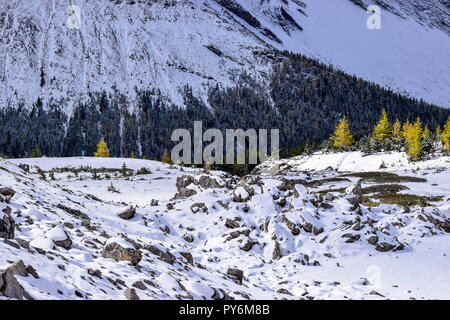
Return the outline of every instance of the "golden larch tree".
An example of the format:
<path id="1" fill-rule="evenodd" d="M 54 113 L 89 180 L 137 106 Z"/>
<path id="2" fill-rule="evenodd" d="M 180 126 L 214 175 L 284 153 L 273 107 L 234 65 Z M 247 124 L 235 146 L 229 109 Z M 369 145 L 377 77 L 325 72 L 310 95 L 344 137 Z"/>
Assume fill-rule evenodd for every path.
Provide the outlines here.
<path id="1" fill-rule="evenodd" d="M 355 142 L 353 136 L 350 131 L 349 126 L 349 125 L 345 116 L 344 117 L 339 123 L 336 127 L 334 132 L 333 139 L 333 143 L 334 147 L 339 148 L 347 148 L 354 144 Z"/>
<path id="2" fill-rule="evenodd" d="M 109 157 L 109 153 L 108 149 L 107 144 L 102 138 L 97 145 L 97 150 L 94 154 L 95 157 Z"/>
<path id="3" fill-rule="evenodd" d="M 161 162 L 169 164 L 173 164 L 173 163 L 170 156 L 169 155 L 167 151 L 168 150 L 164 150 L 161 160 Z"/>
<path id="4" fill-rule="evenodd" d="M 408 119 L 404 124 L 403 127 L 402 134 L 406 142 L 409 144 L 411 135 L 412 135 L 413 126 Z"/>
<path id="5" fill-rule="evenodd" d="M 431 131 L 429 130 L 428 125 L 425 125 L 425 127 L 423 131 L 423 138 L 424 140 L 429 138 L 431 135 Z"/>
<path id="6" fill-rule="evenodd" d="M 450 117 L 449 117 L 447 122 L 444 127 L 442 134 L 442 140 L 444 149 L 448 155 L 449 152 L 450 154 Z"/>
<path id="7" fill-rule="evenodd" d="M 419 159 L 422 151 L 423 133 L 422 124 L 420 118 L 418 117 L 416 121 L 412 126 L 410 130 L 408 146 L 408 154 L 411 159 L 415 161 Z"/>
<path id="8" fill-rule="evenodd" d="M 435 140 L 438 142 L 442 142 L 442 133 L 440 125 L 438 125 L 437 129 L 436 127 L 436 131 Z"/>
<path id="9" fill-rule="evenodd" d="M 389 122 L 388 115 L 385 109 L 384 110 L 383 108 L 381 117 L 379 121 L 375 127 L 374 130 L 372 138 L 378 140 L 382 142 L 385 142 L 392 137 L 392 133 L 393 129 L 391 123 Z"/>
<path id="10" fill-rule="evenodd" d="M 393 140 L 397 141 L 401 139 L 402 137 L 402 127 L 401 123 L 398 118 L 397 119 L 393 126 L 392 134 Z"/>

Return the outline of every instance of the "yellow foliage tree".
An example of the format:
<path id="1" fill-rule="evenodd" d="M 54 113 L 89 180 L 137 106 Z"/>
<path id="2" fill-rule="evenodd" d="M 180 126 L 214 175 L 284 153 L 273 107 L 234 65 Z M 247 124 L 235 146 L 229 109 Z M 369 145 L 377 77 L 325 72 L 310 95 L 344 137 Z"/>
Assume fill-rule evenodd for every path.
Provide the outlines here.
<path id="1" fill-rule="evenodd" d="M 408 147 L 408 154 L 411 159 L 417 161 L 420 157 L 422 149 L 423 133 L 422 124 L 420 118 L 418 117 L 415 123 L 411 126 L 409 134 Z"/>
<path id="2" fill-rule="evenodd" d="M 167 151 L 168 150 L 164 150 L 164 152 L 161 159 L 161 162 L 169 164 L 173 164 L 173 163 L 170 156 L 169 155 Z"/>
<path id="3" fill-rule="evenodd" d="M 431 131 L 429 130 L 428 125 L 425 125 L 425 127 L 423 131 L 423 138 L 424 140 L 429 138 L 431 135 Z"/>
<path id="4" fill-rule="evenodd" d="M 401 139 L 402 137 L 402 126 L 398 118 L 397 119 L 393 126 L 392 134 L 393 140 L 397 141 Z"/>
<path id="5" fill-rule="evenodd" d="M 436 134 L 435 139 L 437 142 L 441 142 L 442 140 L 442 133 L 440 125 L 436 128 Z"/>
<path id="6" fill-rule="evenodd" d="M 130 157 L 133 159 L 136 159 L 136 156 L 134 152 L 132 152 Z"/>
<path id="7" fill-rule="evenodd" d="M 450 152 L 450 117 L 449 117 L 447 122 L 444 127 L 444 129 L 442 133 L 442 138 L 444 150 L 448 153 Z"/>
<path id="8" fill-rule="evenodd" d="M 339 148 L 347 148 L 352 145 L 353 145 L 355 141 L 349 129 L 349 125 L 347 121 L 345 115 L 344 117 L 336 127 L 334 132 L 333 139 L 333 143 L 334 147 Z"/>
<path id="9" fill-rule="evenodd" d="M 109 153 L 108 149 L 107 144 L 102 138 L 97 145 L 97 150 L 94 154 L 95 157 L 109 157 Z"/>
<path id="10" fill-rule="evenodd" d="M 392 133 L 393 129 L 391 123 L 389 122 L 388 115 L 385 109 L 383 109 L 381 118 L 380 119 L 376 126 L 375 126 L 372 138 L 378 140 L 382 142 L 387 142 L 385 141 L 392 137 Z"/>
<path id="11" fill-rule="evenodd" d="M 413 125 L 407 119 L 406 123 L 404 123 L 403 127 L 402 134 L 406 142 L 409 144 L 412 131 L 413 127 Z"/>

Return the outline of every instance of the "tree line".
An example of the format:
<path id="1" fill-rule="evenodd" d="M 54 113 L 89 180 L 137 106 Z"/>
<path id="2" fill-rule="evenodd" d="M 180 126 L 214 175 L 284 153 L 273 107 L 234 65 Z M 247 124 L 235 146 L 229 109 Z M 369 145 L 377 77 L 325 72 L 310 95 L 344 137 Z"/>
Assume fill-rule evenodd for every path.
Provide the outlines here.
<path id="1" fill-rule="evenodd" d="M 365 144 L 367 149 L 377 146 L 378 140 L 368 139 L 384 108 L 394 131 L 397 117 L 401 124 L 409 122 L 412 127 L 419 116 L 425 133 L 427 128 L 434 133 L 439 126 L 443 127 L 450 115 L 450 110 L 429 104 L 423 101 L 406 97 L 301 55 L 284 52 L 282 62 L 276 65 L 271 74 L 268 86 L 256 80 L 250 74 L 242 73 L 235 86 L 226 88 L 217 85 L 210 88 L 206 103 L 194 94 L 189 85 L 182 89 L 184 100 L 183 106 L 174 105 L 156 89 L 138 91 L 138 100 L 132 103 L 121 93 L 91 93 L 86 101 L 77 105 L 69 116 L 64 113 L 65 102 L 51 102 L 44 106 L 40 99 L 32 106 L 19 105 L 0 109 L 0 153 L 6 157 L 55 156 L 92 156 L 97 150 L 97 145 L 102 139 L 107 145 L 109 155 L 115 157 L 135 157 L 161 160 L 165 150 L 171 150 L 174 145 L 170 138 L 173 130 L 180 128 L 193 129 L 193 121 L 202 121 L 204 130 L 211 128 L 224 129 L 280 129 L 281 156 L 290 156 L 312 151 L 329 142 L 329 138 L 338 123 L 345 117 L 355 141 L 354 147 Z M 422 149 L 426 151 L 427 141 L 422 139 Z"/>
<path id="2" fill-rule="evenodd" d="M 412 124 L 408 119 L 403 125 L 397 117 L 395 124 L 390 123 L 386 110 L 383 110 L 380 119 L 374 128 L 371 135 L 365 136 L 358 141 L 355 140 L 346 117 L 339 122 L 329 140 L 324 143 L 322 147 L 323 151 L 339 151 L 358 150 L 362 151 L 366 154 L 370 154 L 381 151 L 406 151 L 411 161 L 424 159 L 434 152 L 443 152 L 448 155 L 450 152 L 450 116 L 445 124 L 442 131 L 439 125 L 433 133 L 426 124 L 424 125 L 419 116 Z"/>

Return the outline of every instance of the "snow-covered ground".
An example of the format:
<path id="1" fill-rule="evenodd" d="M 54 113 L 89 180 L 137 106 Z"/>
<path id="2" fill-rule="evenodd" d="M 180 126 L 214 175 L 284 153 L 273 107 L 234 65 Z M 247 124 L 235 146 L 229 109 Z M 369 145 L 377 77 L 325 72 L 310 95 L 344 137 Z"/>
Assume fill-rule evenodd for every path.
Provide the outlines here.
<path id="1" fill-rule="evenodd" d="M 0 202 L 0 219 L 8 215 L 8 206 L 16 225 L 15 238 L 0 244 L 0 271 L 20 259 L 37 271 L 38 279 L 30 274 L 31 269 L 15 277 L 26 292 L 35 299 L 125 299 L 126 288 L 133 288 L 141 299 L 283 299 L 439 299 L 450 298 L 449 250 L 450 230 L 450 172 L 448 158 L 441 157 L 421 163 L 407 164 L 405 154 L 379 154 L 363 158 L 355 152 L 312 156 L 265 164 L 259 168 L 261 172 L 240 178 L 223 173 L 171 166 L 154 161 L 131 159 L 73 158 L 49 158 L 0 160 L 0 195 L 4 186 L 16 191 L 9 203 Z M 391 187 L 394 183 L 403 187 L 397 194 L 431 196 L 418 205 L 387 203 L 368 187 Z M 355 203 L 355 194 L 347 194 L 342 190 L 356 183 L 363 171 L 367 173 L 362 182 L 363 204 Z M 243 271 L 243 279 L 232 267 Z M 0 293 L 4 291 L 0 276 Z M 135 205 L 136 211 L 126 210 Z M 367 202 L 372 196 L 375 203 Z"/>

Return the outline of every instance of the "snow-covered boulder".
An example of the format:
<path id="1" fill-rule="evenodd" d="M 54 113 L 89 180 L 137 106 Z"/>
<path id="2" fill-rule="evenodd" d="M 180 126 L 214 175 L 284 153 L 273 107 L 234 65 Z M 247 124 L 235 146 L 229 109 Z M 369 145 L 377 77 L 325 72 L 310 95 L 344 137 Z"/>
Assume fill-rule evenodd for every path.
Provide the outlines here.
<path id="1" fill-rule="evenodd" d="M 69 235 L 62 227 L 58 226 L 57 226 L 52 229 L 46 233 L 46 237 L 52 240 L 53 242 L 56 246 L 64 248 L 68 250 L 71 248 L 72 242 L 72 241 Z"/>
<path id="2" fill-rule="evenodd" d="M 240 182 L 232 192 L 233 200 L 235 202 L 241 203 L 249 201 L 254 194 L 254 189 L 243 182 Z"/>

